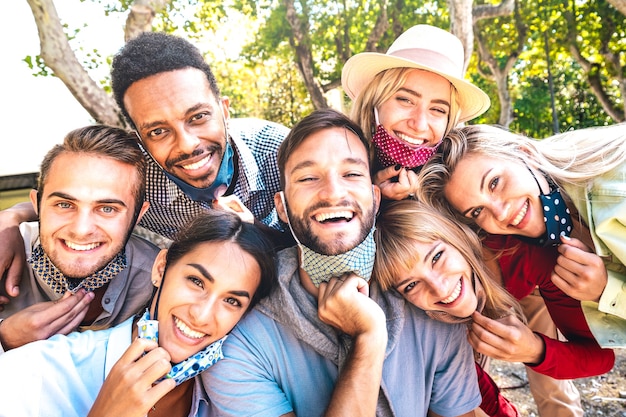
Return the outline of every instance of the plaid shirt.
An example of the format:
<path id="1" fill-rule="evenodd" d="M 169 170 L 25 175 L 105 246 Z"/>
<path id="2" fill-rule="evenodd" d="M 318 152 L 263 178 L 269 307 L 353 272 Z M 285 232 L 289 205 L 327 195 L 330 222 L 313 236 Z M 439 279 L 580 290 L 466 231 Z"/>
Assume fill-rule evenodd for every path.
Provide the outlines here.
<path id="1" fill-rule="evenodd" d="M 279 219 L 274 206 L 274 194 L 280 190 L 279 173 L 277 162 L 277 150 L 289 129 L 279 124 L 258 119 L 229 119 L 229 131 L 231 142 L 239 160 L 238 175 L 233 194 L 237 196 L 258 220 L 275 229 L 286 230 L 286 225 Z M 150 206 L 140 222 L 140 226 L 173 240 L 179 230 L 199 213 L 211 209 L 211 201 L 193 201 L 173 182 L 166 177 L 161 169 L 147 153 L 146 158 L 148 162 L 146 200 L 150 202 Z"/>

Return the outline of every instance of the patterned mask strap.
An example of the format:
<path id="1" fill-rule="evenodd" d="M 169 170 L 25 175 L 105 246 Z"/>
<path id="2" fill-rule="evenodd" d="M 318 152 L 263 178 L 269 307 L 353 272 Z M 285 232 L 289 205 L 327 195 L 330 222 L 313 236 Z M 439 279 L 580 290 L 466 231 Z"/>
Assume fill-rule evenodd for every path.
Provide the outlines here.
<path id="1" fill-rule="evenodd" d="M 27 261 L 31 266 L 37 275 L 57 294 L 63 294 L 67 291 L 75 292 L 84 287 L 88 291 L 93 291 L 109 283 L 114 277 L 127 267 L 127 261 L 124 249 L 120 252 L 103 268 L 91 275 L 82 279 L 77 285 L 72 285 L 72 281 L 67 278 L 51 261 L 43 249 L 41 245 L 37 245 Z"/>

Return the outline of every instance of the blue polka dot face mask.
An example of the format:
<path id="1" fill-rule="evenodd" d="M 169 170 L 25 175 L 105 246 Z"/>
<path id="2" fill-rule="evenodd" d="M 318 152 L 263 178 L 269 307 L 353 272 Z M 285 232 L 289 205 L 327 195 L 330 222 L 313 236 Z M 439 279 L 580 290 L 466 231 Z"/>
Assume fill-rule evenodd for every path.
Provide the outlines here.
<path id="1" fill-rule="evenodd" d="M 170 372 L 158 380 L 157 382 L 170 378 L 175 380 L 177 385 L 197 375 L 223 358 L 222 345 L 227 336 L 223 337 L 185 360 L 173 366 Z M 137 324 L 139 337 L 151 340 L 158 342 L 158 320 L 151 320 L 149 311 L 147 309 Z"/>
<path id="2" fill-rule="evenodd" d="M 558 187 L 553 181 L 546 177 L 551 190 L 550 194 L 543 194 L 540 186 L 533 172 L 528 168 L 539 187 L 540 193 L 539 197 L 542 204 L 544 219 L 546 226 L 546 233 L 542 236 L 538 238 L 533 238 L 525 237 L 521 239 L 535 245 L 544 247 L 557 246 L 561 243 L 560 236 L 569 236 L 572 231 L 572 222 L 570 212 Z"/>

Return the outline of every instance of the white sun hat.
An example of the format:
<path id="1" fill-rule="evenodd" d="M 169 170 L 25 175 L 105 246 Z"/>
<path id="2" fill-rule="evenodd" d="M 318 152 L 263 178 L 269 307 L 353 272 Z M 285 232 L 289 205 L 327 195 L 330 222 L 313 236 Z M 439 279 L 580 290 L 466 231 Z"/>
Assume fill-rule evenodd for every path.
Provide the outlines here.
<path id="1" fill-rule="evenodd" d="M 344 90 L 353 101 L 378 73 L 391 68 L 407 67 L 430 71 L 447 79 L 455 87 L 457 92 L 456 97 L 460 108 L 459 123 L 470 120 L 484 113 L 490 107 L 490 99 L 481 89 L 463 79 L 464 49 L 460 40 L 448 31 L 429 25 L 416 25 L 407 30 L 396 39 L 385 54 L 372 52 L 365 52 L 354 55 L 345 64 L 342 71 L 342 85 Z"/>

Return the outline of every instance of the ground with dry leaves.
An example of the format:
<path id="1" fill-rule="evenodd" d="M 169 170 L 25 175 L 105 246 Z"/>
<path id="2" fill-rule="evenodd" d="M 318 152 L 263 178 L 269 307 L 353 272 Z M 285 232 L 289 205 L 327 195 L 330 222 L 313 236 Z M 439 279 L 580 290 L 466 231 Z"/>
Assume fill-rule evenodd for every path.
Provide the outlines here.
<path id="1" fill-rule="evenodd" d="M 626 349 L 617 349 L 616 354 L 616 360 L 614 368 L 608 373 L 601 376 L 579 379 L 574 381 L 581 394 L 583 408 L 586 416 L 626 417 Z M 538 417 L 537 409 L 529 390 L 524 366 L 522 364 L 499 361 L 492 361 L 490 367 L 490 374 L 502 390 L 503 395 L 514 403 L 523 417 Z M 544 417 L 559 417 L 557 416 L 540 416 Z"/>

